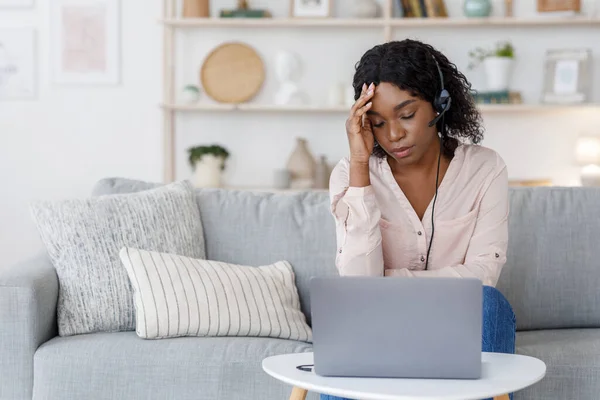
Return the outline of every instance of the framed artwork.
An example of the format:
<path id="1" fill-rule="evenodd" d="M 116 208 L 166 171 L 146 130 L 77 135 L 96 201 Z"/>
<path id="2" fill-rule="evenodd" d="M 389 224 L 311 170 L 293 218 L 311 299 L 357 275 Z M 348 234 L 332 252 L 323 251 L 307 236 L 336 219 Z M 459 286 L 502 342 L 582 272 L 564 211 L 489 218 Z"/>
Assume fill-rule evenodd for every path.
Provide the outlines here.
<path id="1" fill-rule="evenodd" d="M 24 8 L 33 7 L 34 4 L 34 0 L 0 0 L 0 8 Z"/>
<path id="2" fill-rule="evenodd" d="M 559 103 L 563 104 L 588 102 L 590 98 L 590 75 L 592 59 L 590 49 L 552 49 L 546 51 L 544 82 L 544 88 L 542 96 L 542 102 L 547 103 Z"/>
<path id="3" fill-rule="evenodd" d="M 37 74 L 36 59 L 36 33 L 34 29 L 0 29 L 0 100 L 4 101 L 33 99 L 37 96 L 36 72 Z"/>
<path id="4" fill-rule="evenodd" d="M 333 0 L 291 0 L 291 17 L 319 18 L 323 18 L 330 17 L 332 13 Z"/>
<path id="5" fill-rule="evenodd" d="M 103 85 L 118 84 L 120 80 L 120 65 L 121 61 L 120 46 L 120 0 L 53 0 L 51 7 L 51 41 L 54 45 L 52 53 L 53 82 L 60 84 L 80 84 Z"/>

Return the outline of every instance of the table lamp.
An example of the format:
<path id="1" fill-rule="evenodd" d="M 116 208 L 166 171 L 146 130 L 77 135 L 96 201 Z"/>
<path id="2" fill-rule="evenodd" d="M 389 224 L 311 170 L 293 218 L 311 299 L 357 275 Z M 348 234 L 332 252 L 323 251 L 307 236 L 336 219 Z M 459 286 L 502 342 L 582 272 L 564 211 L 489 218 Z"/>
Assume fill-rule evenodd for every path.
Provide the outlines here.
<path id="1" fill-rule="evenodd" d="M 578 164 L 582 166 L 581 173 L 581 182 L 582 186 L 600 186 L 600 136 L 582 136 L 577 139 L 576 146 L 576 160 Z"/>

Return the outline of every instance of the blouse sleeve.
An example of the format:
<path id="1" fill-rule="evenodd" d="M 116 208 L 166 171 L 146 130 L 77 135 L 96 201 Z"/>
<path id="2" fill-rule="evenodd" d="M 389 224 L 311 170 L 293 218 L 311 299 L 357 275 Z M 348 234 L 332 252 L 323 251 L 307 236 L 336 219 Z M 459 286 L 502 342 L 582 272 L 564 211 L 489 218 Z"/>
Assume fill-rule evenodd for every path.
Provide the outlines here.
<path id="1" fill-rule="evenodd" d="M 440 269 L 421 271 L 411 271 L 407 269 L 387 270 L 385 276 L 426 277 L 467 277 L 480 279 L 484 285 L 492 286 L 496 285 L 503 267 L 506 262 L 506 256 L 508 241 L 508 217 L 509 213 L 508 180 L 506 167 L 504 166 L 493 179 L 481 200 L 476 223 L 463 264 L 451 265 Z"/>
<path id="2" fill-rule="evenodd" d="M 384 269 L 379 221 L 381 215 L 372 186 L 360 187 L 349 187 L 349 162 L 345 157 L 335 167 L 330 178 L 330 191 L 331 211 L 335 219 L 337 248 L 336 261 L 336 266 L 341 276 L 383 276 Z"/>

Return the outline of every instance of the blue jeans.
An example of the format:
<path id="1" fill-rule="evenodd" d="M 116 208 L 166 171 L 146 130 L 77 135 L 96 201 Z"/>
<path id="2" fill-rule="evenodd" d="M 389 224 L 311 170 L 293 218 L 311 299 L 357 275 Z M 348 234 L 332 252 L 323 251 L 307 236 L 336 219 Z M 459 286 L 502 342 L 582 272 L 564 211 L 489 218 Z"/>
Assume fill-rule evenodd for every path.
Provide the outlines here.
<path id="1" fill-rule="evenodd" d="M 483 286 L 483 318 L 482 341 L 482 351 L 487 352 L 506 353 L 515 354 L 516 319 L 511 306 L 505 297 L 495 288 L 488 286 Z M 327 395 L 321 395 L 320 400 L 350 400 Z M 512 393 L 509 399 L 513 399 Z"/>

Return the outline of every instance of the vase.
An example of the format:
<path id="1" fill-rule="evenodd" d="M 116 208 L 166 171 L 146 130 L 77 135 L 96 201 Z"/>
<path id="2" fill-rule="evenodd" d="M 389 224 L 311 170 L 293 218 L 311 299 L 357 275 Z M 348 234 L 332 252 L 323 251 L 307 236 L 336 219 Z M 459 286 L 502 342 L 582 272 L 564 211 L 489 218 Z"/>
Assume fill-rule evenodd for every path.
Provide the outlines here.
<path id="1" fill-rule="evenodd" d="M 214 154 L 206 154 L 194 164 L 194 171 L 192 181 L 193 185 L 198 188 L 218 188 L 222 186 L 222 176 L 223 166 L 225 161 L 223 157 L 212 155 Z"/>
<path id="2" fill-rule="evenodd" d="M 486 17 L 490 16 L 492 9 L 492 5 L 490 0 L 465 0 L 464 2 L 463 9 L 465 16 L 471 18 L 477 18 Z"/>
<path id="3" fill-rule="evenodd" d="M 356 18 L 377 18 L 379 11 L 379 7 L 377 1 L 373 0 L 354 0 L 352 10 L 352 16 Z"/>
<path id="4" fill-rule="evenodd" d="M 200 95 L 200 91 L 198 87 L 193 85 L 189 85 L 185 87 L 184 88 L 181 93 L 181 101 L 186 104 L 193 104 L 197 102 L 198 102 Z"/>
<path id="5" fill-rule="evenodd" d="M 290 172 L 291 182 L 291 187 L 295 189 L 307 189 L 313 187 L 315 178 L 316 163 L 315 159 L 309 150 L 307 140 L 303 138 L 296 138 L 296 147 L 288 159 L 287 168 Z"/>
<path id="6" fill-rule="evenodd" d="M 330 169 L 326 156 L 322 155 L 319 160 L 319 161 L 316 165 L 315 174 L 314 189 L 328 189 L 329 185 Z"/>
<path id="7" fill-rule="evenodd" d="M 503 91 L 508 90 L 510 78 L 512 70 L 512 58 L 506 57 L 488 57 L 483 62 L 484 66 L 488 91 Z"/>
<path id="8" fill-rule="evenodd" d="M 274 171 L 274 188 L 279 190 L 283 190 L 291 188 L 290 187 L 290 171 L 286 169 L 278 169 Z"/>
<path id="9" fill-rule="evenodd" d="M 209 4 L 209 0 L 184 0 L 183 7 L 183 18 L 205 18 L 210 16 Z"/>

